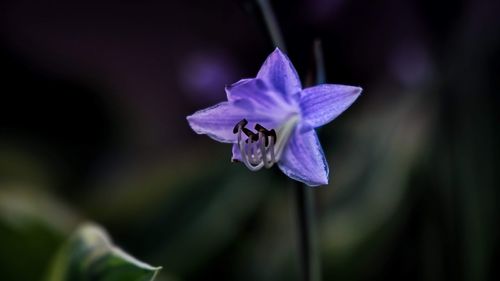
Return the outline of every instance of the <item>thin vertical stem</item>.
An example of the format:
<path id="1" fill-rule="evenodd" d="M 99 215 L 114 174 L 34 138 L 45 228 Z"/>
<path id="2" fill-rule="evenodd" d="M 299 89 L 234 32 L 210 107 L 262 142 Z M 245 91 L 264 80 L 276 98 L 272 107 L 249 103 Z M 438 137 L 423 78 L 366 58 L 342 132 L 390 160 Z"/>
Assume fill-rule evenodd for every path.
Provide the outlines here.
<path id="1" fill-rule="evenodd" d="M 309 188 L 298 182 L 295 188 L 297 209 L 298 223 L 300 246 L 303 280 L 306 281 L 317 281 L 321 280 L 321 270 L 318 250 L 316 228 L 315 218 L 313 189 Z"/>
<path id="2" fill-rule="evenodd" d="M 275 46 L 279 48 L 284 52 L 286 52 L 286 48 L 282 34 L 279 25 L 272 8 L 268 0 L 256 0 L 256 1 L 262 12 L 262 15 L 273 42 Z"/>
<path id="3" fill-rule="evenodd" d="M 314 206 L 313 190 L 298 182 L 295 188 L 297 209 L 300 251 L 302 267 L 303 281 L 321 281 L 321 273 L 320 260 L 318 250 L 316 228 Z M 255 0 L 262 11 L 262 15 L 274 45 L 286 52 L 285 43 L 279 25 L 272 8 L 268 0 Z M 314 53 L 316 69 L 315 74 L 317 83 L 323 83 L 325 79 L 321 42 L 317 40 L 314 46 Z"/>
<path id="4" fill-rule="evenodd" d="M 325 83 L 326 79 L 324 60 L 323 50 L 321 40 L 317 38 L 314 42 L 313 48 L 314 58 L 315 64 L 316 84 L 320 84 Z"/>
<path id="5" fill-rule="evenodd" d="M 315 207 L 314 189 L 308 187 L 298 182 L 296 188 L 296 194 L 298 223 L 300 244 L 300 249 L 303 267 L 303 281 L 319 281 L 322 279 L 321 274 L 321 263 L 316 228 L 316 219 L 314 205 Z M 318 39 L 314 41 L 313 50 L 315 69 L 311 71 L 315 77 L 316 84 L 324 83 L 326 78 L 325 73 L 321 41 Z"/>

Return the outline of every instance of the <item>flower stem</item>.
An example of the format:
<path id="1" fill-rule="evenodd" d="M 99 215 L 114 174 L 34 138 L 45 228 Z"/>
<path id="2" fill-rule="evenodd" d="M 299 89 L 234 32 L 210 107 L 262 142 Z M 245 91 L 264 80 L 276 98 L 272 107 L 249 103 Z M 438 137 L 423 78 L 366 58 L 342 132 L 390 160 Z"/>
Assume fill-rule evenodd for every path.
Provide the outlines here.
<path id="1" fill-rule="evenodd" d="M 303 279 L 305 281 L 321 281 L 321 270 L 316 230 L 314 204 L 313 190 L 305 186 L 298 181 L 295 188 L 297 211 L 299 239 Z M 268 0 L 256 0 L 257 3 L 262 13 L 263 18 L 272 40 L 275 46 L 286 52 L 285 42 L 273 10 Z M 324 83 L 325 78 L 321 42 L 317 39 L 314 45 L 314 53 L 316 69 L 316 82 Z"/>
<path id="2" fill-rule="evenodd" d="M 279 48 L 284 52 L 286 52 L 286 49 L 283 37 L 279 26 L 271 5 L 270 6 L 269 0 L 256 0 L 257 3 L 262 12 L 263 18 L 269 32 L 272 40 L 275 46 Z"/>
<path id="3" fill-rule="evenodd" d="M 313 189 L 307 187 L 298 182 L 295 188 L 297 209 L 298 225 L 302 268 L 303 280 L 306 281 L 317 281 L 321 280 L 321 269 L 317 241 L 316 227 L 315 218 Z"/>
<path id="4" fill-rule="evenodd" d="M 321 84 L 325 83 L 326 79 L 324 60 L 323 50 L 321 40 L 319 39 L 315 39 L 313 45 L 313 51 L 315 66 L 316 84 Z"/>
<path id="5" fill-rule="evenodd" d="M 321 267 L 320 254 L 318 248 L 318 243 L 316 229 L 316 220 L 314 205 L 314 189 L 305 186 L 299 182 L 297 182 L 296 191 L 296 198 L 298 223 L 301 257 L 302 257 L 303 279 L 305 281 L 321 281 Z M 311 72 L 316 84 L 324 83 L 325 79 L 325 75 L 323 54 L 321 42 L 319 39 L 315 39 L 313 46 L 313 52 L 315 69 Z"/>

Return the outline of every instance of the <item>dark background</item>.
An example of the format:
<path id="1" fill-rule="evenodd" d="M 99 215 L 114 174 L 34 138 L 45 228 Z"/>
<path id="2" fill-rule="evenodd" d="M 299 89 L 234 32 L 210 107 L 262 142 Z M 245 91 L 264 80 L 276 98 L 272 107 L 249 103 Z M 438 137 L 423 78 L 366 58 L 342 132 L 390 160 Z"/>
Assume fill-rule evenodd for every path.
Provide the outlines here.
<path id="1" fill-rule="evenodd" d="M 254 75 L 274 47 L 259 10 L 253 1 L 4 1 L 0 3 L 0 268 L 1 280 L 40 280 L 57 248 L 80 221 L 96 221 L 108 230 L 116 243 L 141 260 L 164 268 L 159 280 L 206 280 L 208 275 L 221 280 L 298 280 L 299 264 L 292 184 L 276 169 L 252 173 L 230 161 L 230 146 L 193 134 L 184 118 L 189 114 L 225 99 L 223 86 Z M 330 165 L 330 185 L 315 189 L 324 280 L 497 280 L 500 248 L 498 159 L 500 142 L 498 107 L 500 52 L 500 6 L 497 1 L 304 0 L 271 2 L 285 38 L 288 54 L 303 79 L 311 72 L 313 43 L 316 38 L 322 41 L 327 82 L 362 86 L 365 92 L 347 112 L 321 130 L 320 137 Z"/>

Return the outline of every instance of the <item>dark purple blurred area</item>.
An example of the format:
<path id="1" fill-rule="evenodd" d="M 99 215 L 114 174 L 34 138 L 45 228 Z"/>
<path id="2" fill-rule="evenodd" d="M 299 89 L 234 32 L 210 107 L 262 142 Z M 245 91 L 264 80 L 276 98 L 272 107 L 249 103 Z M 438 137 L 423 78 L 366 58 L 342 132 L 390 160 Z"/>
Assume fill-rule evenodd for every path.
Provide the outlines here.
<path id="1" fill-rule="evenodd" d="M 171 207 L 158 202 L 148 211 L 128 224 L 128 217 L 115 218 L 100 210 L 106 195 L 117 193 L 130 174 L 143 176 L 132 189 L 155 195 L 146 185 L 162 185 L 149 172 L 168 170 L 170 185 L 205 185 L 202 192 L 220 190 L 217 180 L 227 174 L 253 176 L 271 186 L 284 182 L 276 171 L 252 174 L 230 163 L 230 148 L 193 133 L 184 118 L 197 110 L 225 100 L 224 86 L 255 75 L 264 59 L 274 48 L 257 5 L 252 1 L 4 1 L 0 3 L 0 159 L 0 186 L 18 182 L 41 186 L 80 212 L 81 216 L 104 224 L 123 246 L 141 258 L 150 257 L 178 280 L 205 280 L 204 276 L 219 276 L 219 280 L 295 280 L 293 251 L 282 251 L 283 262 L 265 262 L 267 242 L 259 229 L 271 226 L 258 224 L 264 210 L 275 210 L 262 198 L 242 221 L 233 225 L 234 235 L 225 239 L 210 257 L 191 264 L 189 258 L 177 260 L 154 249 L 184 251 L 178 242 L 162 242 L 173 234 L 175 215 L 161 215 L 162 211 L 175 213 L 187 209 L 190 203 L 204 200 L 204 193 L 183 194 Z M 282 0 L 271 1 L 284 36 L 289 56 L 303 79 L 311 72 L 313 43 L 317 38 L 322 42 L 327 83 L 359 85 L 364 89 L 363 95 L 346 114 L 320 132 L 326 153 L 333 162 L 332 185 L 318 191 L 318 214 L 325 221 L 322 232 L 325 245 L 336 238 L 338 228 L 351 216 L 359 218 L 357 232 L 343 232 L 346 243 L 332 242 L 323 248 L 323 269 L 325 280 L 384 280 L 391 277 L 406 280 L 496 280 L 500 247 L 498 162 L 499 157 L 500 21 L 500 1 L 480 0 L 447 1 Z M 379 210 L 392 206 L 380 214 L 380 224 L 366 232 L 362 226 L 377 217 L 371 210 Z M 399 192 L 393 206 L 383 188 L 393 184 Z M 272 191 L 266 189 L 257 194 L 266 199 Z M 364 216 L 358 214 L 359 206 L 367 210 Z M 363 204 L 362 193 L 373 205 Z M 339 247 L 350 250 L 337 255 Z M 255 259 L 240 257 L 249 252 Z M 244 275 L 255 270 L 264 274 Z M 283 220 L 291 220 L 283 210 Z M 263 263 L 247 265 L 256 259 Z"/>
<path id="2" fill-rule="evenodd" d="M 219 3 L 172 1 L 155 1 L 142 4 L 130 1 L 95 1 L 65 2 L 7 1 L 2 4 L 1 45 L 5 77 L 4 90 L 9 106 L 2 111 L 2 129 L 8 130 L 7 138 L 28 134 L 28 140 L 36 138 L 61 151 L 54 158 L 69 156 L 68 152 L 86 160 L 63 159 L 75 165 L 79 172 L 91 174 L 94 166 L 102 167 L 99 162 L 114 165 L 115 157 L 156 157 L 159 151 L 172 152 L 191 135 L 184 117 L 196 109 L 225 99 L 224 85 L 237 81 L 240 77 L 253 75 L 261 60 L 267 53 L 268 42 L 255 20 L 233 1 Z M 86 150 L 93 150 L 94 155 L 89 155 Z M 117 162 L 128 161 L 120 158 Z"/>
<path id="3" fill-rule="evenodd" d="M 207 2 L 191 3 L 181 1 L 153 2 L 142 4 L 124 1 L 110 2 L 95 1 L 69 2 L 32 2 L 14 1 L 5 4 L 2 31 L 3 45 L 10 57 L 17 57 L 33 70 L 51 78 L 75 81 L 107 92 L 105 99 L 110 103 L 128 107 L 154 129 L 146 130 L 145 143 L 155 145 L 168 144 L 174 140 L 165 133 L 168 127 L 173 126 L 172 130 L 185 129 L 185 124 L 181 124 L 179 117 L 189 112 L 181 109 L 191 104 L 197 106 L 225 98 L 220 88 L 244 74 L 244 69 L 231 64 L 239 57 L 240 66 L 242 57 L 258 48 L 260 41 L 260 53 L 265 54 L 265 35 L 259 34 L 247 15 L 233 2 L 216 5 Z M 243 46 L 254 46 L 246 51 Z M 193 80 L 188 87 L 186 79 Z M 241 37 L 234 34 L 247 34 Z"/>

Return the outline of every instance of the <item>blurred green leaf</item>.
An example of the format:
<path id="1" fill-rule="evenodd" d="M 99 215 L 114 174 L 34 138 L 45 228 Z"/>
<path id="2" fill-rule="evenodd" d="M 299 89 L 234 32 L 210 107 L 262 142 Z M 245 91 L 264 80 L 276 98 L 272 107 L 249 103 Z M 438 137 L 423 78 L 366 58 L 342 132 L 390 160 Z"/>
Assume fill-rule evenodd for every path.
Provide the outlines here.
<path id="1" fill-rule="evenodd" d="M 0 271 L 2 275 L 1 280 L 15 281 L 38 280 L 45 274 L 51 257 L 56 249 L 63 243 L 65 237 L 76 224 L 78 217 L 71 209 L 49 194 L 39 189 L 18 184 L 14 185 L 8 185 L 0 184 Z M 28 264 L 30 270 L 25 270 Z"/>
<path id="2" fill-rule="evenodd" d="M 113 245 L 107 233 L 100 227 L 90 224 L 84 224 L 75 233 L 57 255 L 52 268 L 48 276 L 47 281 L 67 281 L 65 280 L 78 281 L 90 280 L 99 281 L 153 281 L 162 267 L 153 267 L 136 259 Z"/>

